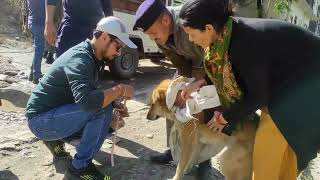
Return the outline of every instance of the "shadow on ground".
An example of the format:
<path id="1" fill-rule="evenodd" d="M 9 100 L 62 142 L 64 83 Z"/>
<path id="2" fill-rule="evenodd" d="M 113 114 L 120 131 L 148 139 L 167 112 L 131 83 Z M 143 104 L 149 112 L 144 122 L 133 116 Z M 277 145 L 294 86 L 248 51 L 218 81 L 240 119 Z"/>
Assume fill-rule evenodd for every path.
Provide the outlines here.
<path id="1" fill-rule="evenodd" d="M 5 180 L 19 180 L 18 176 L 17 176 L 9 170 L 2 170 L 4 171 L 0 171 L 0 179 Z"/>

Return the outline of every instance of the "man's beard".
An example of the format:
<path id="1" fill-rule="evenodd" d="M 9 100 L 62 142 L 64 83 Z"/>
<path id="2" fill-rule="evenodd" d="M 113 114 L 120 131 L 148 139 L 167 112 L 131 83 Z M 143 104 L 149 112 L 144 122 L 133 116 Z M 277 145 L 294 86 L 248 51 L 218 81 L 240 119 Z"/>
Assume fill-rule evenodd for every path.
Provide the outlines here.
<path id="1" fill-rule="evenodd" d="M 108 53 L 107 53 L 110 48 L 111 42 L 108 42 L 108 43 L 105 47 L 102 52 L 104 58 L 107 59 L 111 60 L 115 58 L 114 54 L 113 56 L 108 55 Z"/>

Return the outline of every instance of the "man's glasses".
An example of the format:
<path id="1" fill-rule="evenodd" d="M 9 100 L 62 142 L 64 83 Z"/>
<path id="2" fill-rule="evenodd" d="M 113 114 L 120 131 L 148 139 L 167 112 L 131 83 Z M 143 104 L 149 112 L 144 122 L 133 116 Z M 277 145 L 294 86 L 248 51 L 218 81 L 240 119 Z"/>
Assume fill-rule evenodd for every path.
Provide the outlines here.
<path id="1" fill-rule="evenodd" d="M 122 40 L 121 42 L 120 39 L 113 35 L 109 34 L 109 35 L 111 42 L 115 42 L 117 45 L 116 49 L 118 53 L 119 52 L 120 52 L 123 47 L 125 46 L 123 42 L 122 44 Z"/>

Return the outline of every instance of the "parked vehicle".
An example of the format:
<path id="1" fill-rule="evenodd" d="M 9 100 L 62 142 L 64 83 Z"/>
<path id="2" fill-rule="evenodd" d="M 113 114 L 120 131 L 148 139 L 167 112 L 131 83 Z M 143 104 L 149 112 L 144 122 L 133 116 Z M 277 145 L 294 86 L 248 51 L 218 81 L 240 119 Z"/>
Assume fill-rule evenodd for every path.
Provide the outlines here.
<path id="1" fill-rule="evenodd" d="M 142 0 L 113 0 L 112 3 L 114 16 L 115 16 L 123 20 L 129 29 L 130 39 L 137 45 L 138 49 L 132 49 L 125 47 L 122 51 L 121 55 L 109 64 L 109 68 L 112 73 L 118 77 L 123 78 L 129 78 L 133 76 L 137 69 L 139 61 L 139 59 L 149 59 L 152 61 L 157 61 L 165 57 L 157 46 L 155 42 L 150 39 L 145 35 L 141 32 L 131 30 L 133 26 L 135 13 L 140 4 L 144 1 Z M 168 6 L 175 6 L 180 5 L 186 0 L 162 0 Z"/>

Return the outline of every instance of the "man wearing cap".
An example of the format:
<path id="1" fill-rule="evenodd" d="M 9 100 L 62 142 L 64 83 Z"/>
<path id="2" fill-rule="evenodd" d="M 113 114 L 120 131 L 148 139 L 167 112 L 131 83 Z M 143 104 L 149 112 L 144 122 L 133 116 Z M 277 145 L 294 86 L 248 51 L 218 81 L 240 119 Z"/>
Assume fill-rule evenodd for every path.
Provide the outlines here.
<path id="1" fill-rule="evenodd" d="M 181 7 L 167 7 L 159 0 L 145 0 L 139 7 L 136 13 L 136 17 L 133 30 L 138 30 L 143 32 L 156 42 L 158 46 L 169 60 L 172 62 L 173 66 L 177 68 L 178 76 L 201 78 L 205 76 L 205 72 L 202 66 L 203 57 L 204 53 L 202 48 L 189 41 L 188 36 L 184 31 L 178 17 Z M 154 162 L 164 164 L 168 164 L 172 159 L 171 151 L 167 150 L 162 154 L 149 158 Z M 199 165 L 199 173 L 202 179 L 208 179 L 208 174 L 203 172 L 212 172 L 206 170 L 211 170 L 211 164 L 209 160 Z M 167 125 L 167 145 L 172 126 L 173 126 L 172 121 L 167 120 L 166 127 Z M 217 144 L 217 151 L 222 150 L 223 145 Z"/>
<path id="2" fill-rule="evenodd" d="M 118 97 L 132 98 L 134 93 L 133 87 L 129 85 L 119 84 L 111 88 L 103 90 L 97 88 L 97 81 L 100 68 L 99 63 L 103 59 L 112 59 L 120 54 L 121 49 L 125 44 L 131 48 L 137 48 L 129 39 L 125 25 L 120 19 L 110 16 L 99 21 L 93 35 L 92 40 L 87 40 L 71 48 L 62 55 L 55 61 L 41 80 L 33 92 L 28 102 L 26 110 L 26 116 L 28 120 L 28 126 L 35 136 L 46 142 L 51 142 L 49 148 L 55 157 L 65 157 L 70 154 L 65 150 L 63 141 L 74 137 L 80 135 L 80 142 L 76 147 L 76 153 L 68 170 L 71 175 L 78 179 L 91 179 L 100 180 L 109 178 L 98 171 L 93 164 L 92 160 L 95 155 L 100 149 L 107 135 L 112 117 L 113 103 Z"/>

